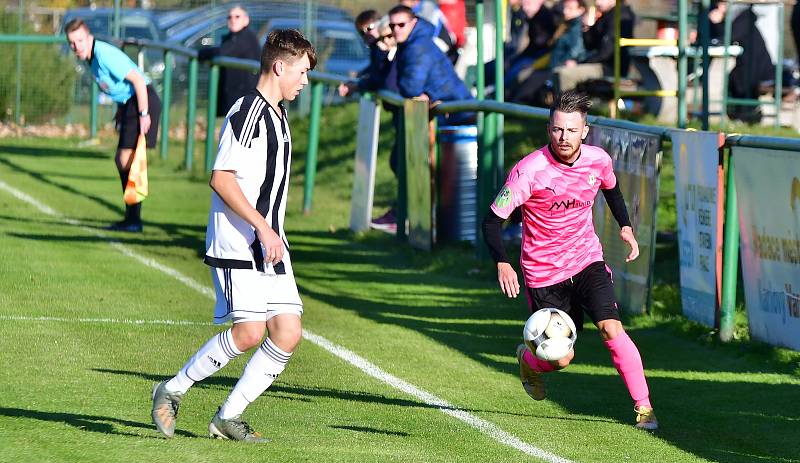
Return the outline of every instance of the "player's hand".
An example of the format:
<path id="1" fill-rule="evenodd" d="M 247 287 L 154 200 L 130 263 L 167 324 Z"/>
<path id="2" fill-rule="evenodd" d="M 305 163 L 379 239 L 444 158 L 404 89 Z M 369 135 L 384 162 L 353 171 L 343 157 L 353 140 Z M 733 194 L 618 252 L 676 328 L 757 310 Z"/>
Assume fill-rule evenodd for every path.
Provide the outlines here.
<path id="1" fill-rule="evenodd" d="M 341 98 L 342 97 L 346 97 L 352 90 L 352 89 L 350 85 L 345 83 L 341 83 L 338 87 L 338 92 Z"/>
<path id="2" fill-rule="evenodd" d="M 151 119 L 149 113 L 148 115 L 139 117 L 140 127 L 140 132 L 141 134 L 145 134 L 148 132 L 151 125 Z"/>
<path id="3" fill-rule="evenodd" d="M 630 247 L 631 251 L 626 258 L 626 262 L 630 262 L 636 259 L 639 255 L 639 248 L 638 243 L 630 226 L 625 226 L 621 228 L 620 235 L 621 239 L 627 243 Z"/>
<path id="4" fill-rule="evenodd" d="M 261 229 L 257 229 L 257 234 L 265 251 L 264 260 L 265 263 L 274 265 L 282 261 L 284 252 L 284 247 L 281 238 L 269 227 L 266 226 Z"/>
<path id="5" fill-rule="evenodd" d="M 498 276 L 498 280 L 502 292 L 510 298 L 514 298 L 518 296 L 520 291 L 520 288 L 517 275 L 511 264 L 504 262 L 500 262 L 497 264 Z"/>

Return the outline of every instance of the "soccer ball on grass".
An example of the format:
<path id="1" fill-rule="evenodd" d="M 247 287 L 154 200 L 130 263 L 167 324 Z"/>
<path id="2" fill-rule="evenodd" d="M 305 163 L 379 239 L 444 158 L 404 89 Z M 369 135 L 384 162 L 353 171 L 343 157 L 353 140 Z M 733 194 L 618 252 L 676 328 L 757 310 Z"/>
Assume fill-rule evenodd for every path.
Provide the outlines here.
<path id="1" fill-rule="evenodd" d="M 544 308 L 533 313 L 526 322 L 523 331 L 523 340 L 528 347 L 538 358 L 548 361 L 554 361 L 559 360 L 569 354 L 577 338 L 576 328 L 570 316 L 557 308 Z"/>

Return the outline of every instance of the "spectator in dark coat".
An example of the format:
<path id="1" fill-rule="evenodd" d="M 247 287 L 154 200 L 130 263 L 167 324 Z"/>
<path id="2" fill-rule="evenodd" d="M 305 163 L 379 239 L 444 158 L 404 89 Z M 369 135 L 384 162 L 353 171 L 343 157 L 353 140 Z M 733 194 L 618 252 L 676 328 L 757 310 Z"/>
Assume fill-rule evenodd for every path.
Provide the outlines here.
<path id="1" fill-rule="evenodd" d="M 520 103 L 544 106 L 549 106 L 548 96 L 544 90 L 548 90 L 544 86 L 554 78 L 554 69 L 563 67 L 570 68 L 574 67 L 585 58 L 586 52 L 583 40 L 583 18 L 586 12 L 585 0 L 561 0 L 559 8 L 564 19 L 556 30 L 551 40 L 552 44 L 549 65 L 544 69 L 537 69 L 514 88 L 509 89 L 507 100 Z"/>
<path id="2" fill-rule="evenodd" d="M 434 27 L 425 20 L 416 17 L 410 8 L 400 5 L 389 11 L 390 26 L 399 47 L 395 59 L 397 70 L 397 83 L 400 95 L 407 98 L 420 97 L 433 103 L 445 101 L 472 99 L 472 95 L 457 75 L 451 63 L 441 50 L 433 42 Z M 458 113 L 450 115 L 441 122 L 448 125 L 458 124 L 475 117 L 473 114 Z"/>
<path id="3" fill-rule="evenodd" d="M 616 13 L 616 8 L 621 8 L 621 38 L 632 38 L 635 18 L 633 11 L 620 0 L 619 6 L 617 0 L 595 0 L 595 6 L 600 16 L 593 25 L 589 26 L 583 35 L 584 42 L 587 52 L 587 56 L 583 63 L 602 63 L 604 75 L 613 75 L 615 40 L 614 18 Z M 628 73 L 630 61 L 628 47 L 621 47 L 621 74 L 625 77 Z"/>
<path id="4" fill-rule="evenodd" d="M 224 56 L 259 61 L 261 48 L 256 34 L 248 27 L 250 19 L 245 9 L 240 6 L 235 6 L 228 11 L 227 24 L 230 33 L 223 36 L 220 46 L 206 48 L 199 51 L 199 59 L 210 59 L 216 56 Z M 255 73 L 244 70 L 240 70 L 223 67 L 220 71 L 220 76 L 217 109 L 217 117 L 224 117 L 228 111 L 238 99 L 255 87 L 257 78 Z"/>
<path id="5" fill-rule="evenodd" d="M 550 58 L 550 68 L 562 66 L 573 66 L 579 62 L 583 61 L 586 55 L 586 50 L 583 39 L 583 18 L 586 11 L 585 0 L 562 0 L 560 4 L 564 21 L 559 26 L 556 31 L 553 38 L 554 39 Z"/>
<path id="6" fill-rule="evenodd" d="M 745 99 L 758 99 L 760 91 L 759 87 L 762 82 L 774 81 L 775 75 L 775 65 L 770 56 L 765 40 L 756 24 L 758 18 L 753 9 L 753 5 L 735 5 L 739 7 L 732 10 L 727 2 L 712 2 L 709 17 L 711 24 L 711 37 L 724 42 L 724 21 L 726 14 L 733 14 L 731 34 L 731 44 L 738 45 L 743 48 L 742 54 L 736 57 L 736 64 L 729 74 L 728 81 L 728 93 L 730 97 Z M 758 123 L 762 118 L 759 106 L 739 105 L 730 104 L 727 109 L 728 117 L 748 123 Z M 776 95 L 781 98 L 781 89 Z"/>
<path id="7" fill-rule="evenodd" d="M 524 19 L 524 30 L 517 44 L 517 49 L 504 58 L 504 67 L 505 71 L 504 82 L 507 89 L 515 87 L 520 77 L 520 73 L 526 72 L 541 58 L 548 53 L 556 26 L 555 18 L 551 10 L 544 4 L 544 0 L 521 0 L 521 9 Z M 485 65 L 486 85 L 495 85 L 494 59 Z"/>
<path id="8" fill-rule="evenodd" d="M 387 80 L 390 72 L 391 62 L 396 51 L 396 44 L 387 23 L 383 22 L 376 10 L 365 10 L 356 17 L 355 24 L 356 29 L 364 42 L 368 46 L 370 53 L 370 64 L 359 73 L 356 81 L 341 84 L 338 89 L 340 96 L 344 97 L 355 91 L 373 91 L 385 89 L 397 92 L 396 77 Z"/>

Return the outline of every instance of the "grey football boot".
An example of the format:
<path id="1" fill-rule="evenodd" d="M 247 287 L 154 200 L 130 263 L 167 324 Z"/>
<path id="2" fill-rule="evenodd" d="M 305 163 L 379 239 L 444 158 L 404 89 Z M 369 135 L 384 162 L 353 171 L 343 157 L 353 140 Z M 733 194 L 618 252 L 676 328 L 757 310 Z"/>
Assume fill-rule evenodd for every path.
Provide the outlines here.
<path id="1" fill-rule="evenodd" d="M 245 422 L 241 419 L 241 415 L 228 419 L 221 419 L 218 411 L 213 418 L 208 427 L 210 437 L 215 438 L 253 443 L 264 443 L 269 442 L 269 439 L 263 437 L 260 433 L 255 431 Z"/>
<path id="2" fill-rule="evenodd" d="M 158 429 L 165 437 L 169 438 L 173 437 L 175 429 L 177 415 L 180 404 L 182 398 L 182 394 L 167 391 L 165 387 L 167 380 L 154 385 L 152 395 L 153 404 L 151 414 L 152 420 Z"/>

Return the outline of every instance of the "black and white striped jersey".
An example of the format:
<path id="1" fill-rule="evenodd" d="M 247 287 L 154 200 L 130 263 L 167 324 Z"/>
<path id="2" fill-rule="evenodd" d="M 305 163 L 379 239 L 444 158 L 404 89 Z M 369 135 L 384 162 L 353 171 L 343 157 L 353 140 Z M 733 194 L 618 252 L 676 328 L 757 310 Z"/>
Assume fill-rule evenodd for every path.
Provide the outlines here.
<path id="1" fill-rule="evenodd" d="M 222 127 L 218 151 L 213 170 L 234 171 L 238 183 L 248 202 L 261 213 L 269 225 L 281 238 L 288 249 L 284 228 L 284 219 L 288 192 L 291 157 L 291 136 L 284 106 L 273 108 L 256 89 L 240 98 L 229 110 Z M 227 207 L 217 193 L 212 191 L 210 211 L 207 229 L 205 262 L 210 266 L 224 268 L 246 268 L 264 271 L 263 249 L 253 227 L 237 214 Z M 283 263 L 274 265 L 275 274 L 284 274 Z"/>

